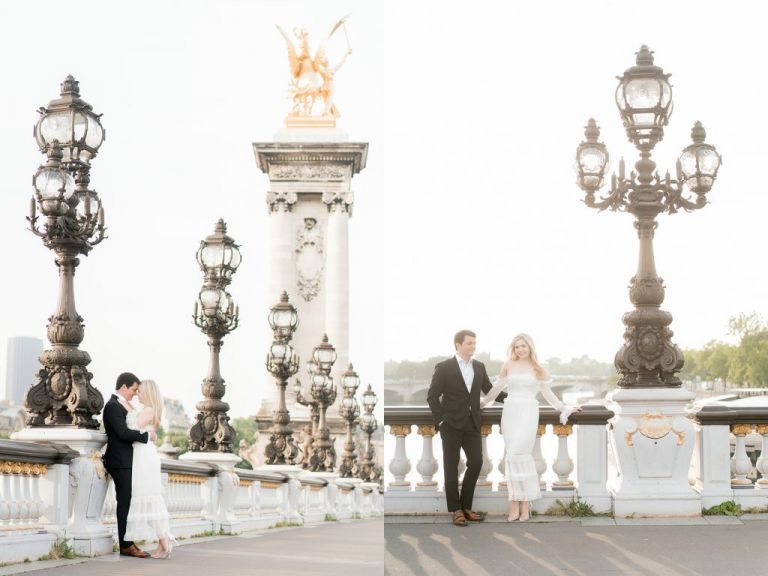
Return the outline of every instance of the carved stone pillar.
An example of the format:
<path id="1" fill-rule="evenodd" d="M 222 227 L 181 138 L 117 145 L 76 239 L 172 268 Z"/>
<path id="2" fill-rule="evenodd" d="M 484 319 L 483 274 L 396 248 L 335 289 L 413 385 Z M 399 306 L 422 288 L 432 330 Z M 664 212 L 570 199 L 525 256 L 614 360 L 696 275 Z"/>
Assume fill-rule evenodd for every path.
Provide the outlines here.
<path id="1" fill-rule="evenodd" d="M 747 477 L 752 467 L 751 462 L 747 454 L 745 442 L 746 435 L 751 432 L 752 425 L 748 424 L 736 424 L 731 426 L 731 431 L 734 435 L 736 440 L 734 454 L 731 460 L 731 469 L 733 477 L 731 481 L 732 488 L 752 488 L 752 483 Z"/>
<path id="2" fill-rule="evenodd" d="M 410 482 L 406 481 L 405 476 L 411 471 L 411 464 L 408 458 L 406 450 L 406 438 L 410 433 L 411 429 L 411 425 L 391 425 L 390 432 L 396 439 L 395 454 L 388 468 L 396 479 L 388 485 L 388 490 L 393 491 L 410 491 Z"/>
<path id="3" fill-rule="evenodd" d="M 299 357 L 309 359 L 316 344 L 326 332 L 336 347 L 339 356 L 334 377 L 346 369 L 349 357 L 348 342 L 349 309 L 348 230 L 349 209 L 352 204 L 351 179 L 366 166 L 368 143 L 350 143 L 342 130 L 318 127 L 288 128 L 276 133 L 275 141 L 252 144 L 258 168 L 269 177 L 268 204 L 278 206 L 271 211 L 273 235 L 268 250 L 272 257 L 269 300 L 270 305 L 282 290 L 287 290 L 297 308 L 301 320 L 292 342 Z M 268 428 L 271 406 L 264 404 L 259 411 L 260 428 Z M 308 416 L 305 409 L 299 407 L 295 416 L 293 402 L 291 398 L 288 407 L 294 421 L 304 421 Z M 334 412 L 329 419 L 333 430 L 340 421 Z"/>
<path id="4" fill-rule="evenodd" d="M 433 447 L 433 440 L 435 433 L 435 427 L 430 425 L 420 425 L 418 428 L 418 434 L 422 436 L 422 454 L 421 458 L 417 464 L 416 469 L 422 477 L 422 481 L 418 482 L 416 486 L 416 490 L 422 490 L 437 491 L 437 482 L 433 480 L 433 476 L 437 472 L 438 466 L 437 460 L 434 458 Z"/>
<path id="5" fill-rule="evenodd" d="M 553 465 L 553 471 L 558 475 L 558 479 L 553 483 L 552 490 L 572 490 L 574 486 L 572 482 L 568 477 L 574 469 L 574 464 L 568 452 L 568 437 L 573 433 L 573 426 L 569 424 L 565 425 L 556 424 L 553 427 L 554 434 L 558 437 L 558 450 L 557 457 Z"/>

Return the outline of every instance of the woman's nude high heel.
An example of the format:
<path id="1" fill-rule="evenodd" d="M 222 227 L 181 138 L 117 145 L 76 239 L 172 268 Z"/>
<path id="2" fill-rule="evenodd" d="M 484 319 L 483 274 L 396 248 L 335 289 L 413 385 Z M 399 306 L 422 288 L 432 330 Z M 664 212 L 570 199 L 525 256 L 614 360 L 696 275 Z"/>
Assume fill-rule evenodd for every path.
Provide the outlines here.
<path id="1" fill-rule="evenodd" d="M 530 502 L 521 502 L 520 508 L 521 508 L 519 520 L 521 522 L 525 522 L 529 520 L 530 516 Z"/>
<path id="2" fill-rule="evenodd" d="M 517 501 L 511 500 L 509 506 L 509 513 L 507 518 L 507 522 L 512 522 L 518 519 L 520 515 L 520 506 Z"/>

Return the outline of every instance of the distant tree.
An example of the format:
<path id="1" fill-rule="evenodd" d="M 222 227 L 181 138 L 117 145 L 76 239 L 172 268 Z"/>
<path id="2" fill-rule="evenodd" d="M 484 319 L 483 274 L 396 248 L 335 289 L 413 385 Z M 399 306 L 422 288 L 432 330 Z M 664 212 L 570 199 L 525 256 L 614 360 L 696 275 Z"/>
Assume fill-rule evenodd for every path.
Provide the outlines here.
<path id="1" fill-rule="evenodd" d="M 255 421 L 252 417 L 241 417 L 230 420 L 230 423 L 235 431 L 235 438 L 233 444 L 234 453 L 237 453 L 239 449 L 240 441 L 243 440 L 249 445 L 253 444 L 254 440 L 254 435 L 257 430 L 257 425 Z M 235 465 L 235 467 L 246 469 L 252 469 L 250 462 L 244 460 Z"/>

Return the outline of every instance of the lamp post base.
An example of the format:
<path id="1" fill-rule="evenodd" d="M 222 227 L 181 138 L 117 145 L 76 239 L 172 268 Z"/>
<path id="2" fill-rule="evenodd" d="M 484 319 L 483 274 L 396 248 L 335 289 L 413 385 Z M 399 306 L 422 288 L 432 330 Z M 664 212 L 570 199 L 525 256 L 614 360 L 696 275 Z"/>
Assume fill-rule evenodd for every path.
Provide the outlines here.
<path id="1" fill-rule="evenodd" d="M 686 416 L 686 405 L 695 397 L 691 392 L 677 388 L 634 388 L 617 390 L 607 395 L 608 405 L 616 414 L 609 422 L 609 437 L 616 459 L 618 476 L 609 480 L 609 490 L 613 498 L 614 517 L 638 516 L 701 516 L 701 496 L 689 485 L 688 474 L 694 450 L 695 436 L 693 423 Z"/>

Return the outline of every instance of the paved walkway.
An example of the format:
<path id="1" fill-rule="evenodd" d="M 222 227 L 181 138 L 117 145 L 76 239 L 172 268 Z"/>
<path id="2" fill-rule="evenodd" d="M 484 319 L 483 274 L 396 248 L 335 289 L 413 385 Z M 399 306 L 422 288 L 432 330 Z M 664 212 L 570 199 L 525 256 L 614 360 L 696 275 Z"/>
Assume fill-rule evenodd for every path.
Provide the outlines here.
<path id="1" fill-rule="evenodd" d="M 431 517 L 426 524 L 414 518 L 385 518 L 385 575 L 390 576 L 497 576 L 736 576 L 768 574 L 768 514 L 758 514 L 739 517 L 709 517 L 694 519 L 657 519 L 615 520 L 608 518 L 589 518 L 582 521 L 552 517 L 535 517 L 532 522 L 507 524 L 501 517 L 490 518 L 487 522 L 463 528 L 451 526 L 446 516 Z"/>
<path id="2" fill-rule="evenodd" d="M 384 570 L 382 549 L 383 537 L 383 523 L 380 519 L 330 522 L 299 528 L 275 529 L 249 533 L 238 536 L 187 540 L 175 549 L 170 560 L 137 559 L 121 557 L 117 554 L 84 561 L 76 560 L 68 565 L 42 570 L 33 564 L 23 564 L 0 569 L 0 574 L 15 574 L 22 570 L 34 569 L 24 573 L 28 576 L 195 576 L 200 575 L 235 576 L 268 575 L 292 576 L 353 574 L 357 576 L 381 576 Z"/>

